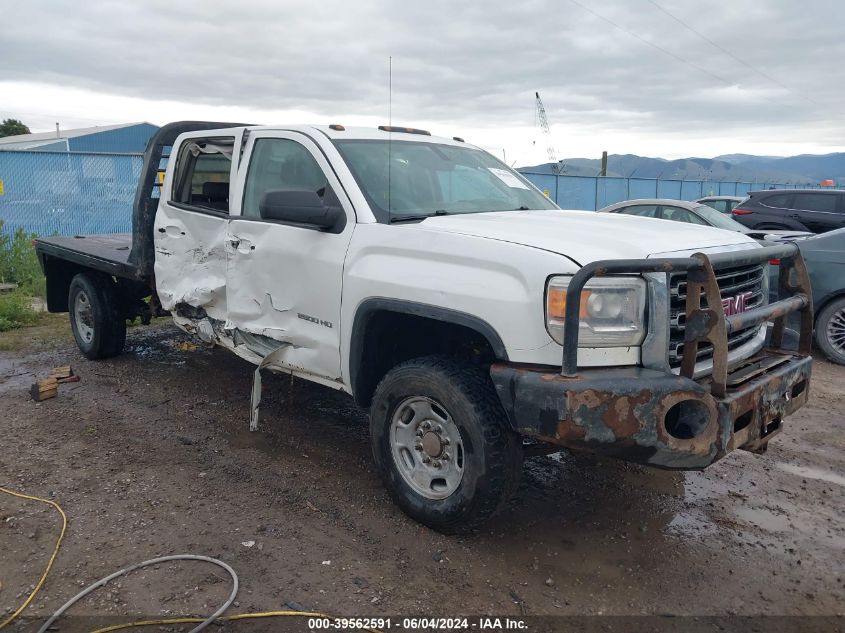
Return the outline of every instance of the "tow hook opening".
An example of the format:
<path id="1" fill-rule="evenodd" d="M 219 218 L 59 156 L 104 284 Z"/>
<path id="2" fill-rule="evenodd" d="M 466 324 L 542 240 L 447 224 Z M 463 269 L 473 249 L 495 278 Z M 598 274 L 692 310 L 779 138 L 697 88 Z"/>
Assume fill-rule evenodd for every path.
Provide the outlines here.
<path id="1" fill-rule="evenodd" d="M 761 437 L 767 436 L 773 433 L 779 429 L 781 425 L 782 421 L 782 417 L 777 417 L 770 422 L 766 425 L 762 434 L 761 433 Z"/>
<path id="2" fill-rule="evenodd" d="M 667 412 L 664 418 L 664 427 L 669 435 L 677 439 L 694 439 L 703 433 L 707 426 L 710 418 L 710 412 L 705 403 L 699 400 L 687 399 L 674 404 Z"/>
<path id="3" fill-rule="evenodd" d="M 754 414 L 754 410 L 750 410 L 737 417 L 734 423 L 734 434 L 744 429 L 750 425 L 753 420 Z"/>
<path id="4" fill-rule="evenodd" d="M 791 388 L 791 398 L 795 398 L 804 392 L 807 384 L 807 380 L 802 380 Z"/>

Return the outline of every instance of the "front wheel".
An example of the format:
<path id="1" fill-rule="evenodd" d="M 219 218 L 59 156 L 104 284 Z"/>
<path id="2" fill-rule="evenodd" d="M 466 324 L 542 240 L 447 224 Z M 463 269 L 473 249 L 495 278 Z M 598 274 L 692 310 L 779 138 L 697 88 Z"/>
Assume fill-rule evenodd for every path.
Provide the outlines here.
<path id="1" fill-rule="evenodd" d="M 522 464 L 521 439 L 511 429 L 488 375 L 479 368 L 443 357 L 424 357 L 405 362 L 388 372 L 376 389 L 370 415 L 371 442 L 375 461 L 386 488 L 395 502 L 409 516 L 434 529 L 449 533 L 465 532 L 477 527 L 500 508 L 517 487 Z"/>
<path id="2" fill-rule="evenodd" d="M 816 321 L 815 334 L 817 344 L 828 358 L 834 362 L 845 365 L 845 298 L 840 298 L 830 303 L 820 312 Z"/>
<path id="3" fill-rule="evenodd" d="M 73 335 L 80 350 L 88 358 L 92 360 L 107 358 L 120 354 L 124 348 L 126 336 L 126 321 L 120 308 L 115 283 L 111 278 L 91 273 L 80 273 L 73 277 L 69 288 L 68 307 Z"/>

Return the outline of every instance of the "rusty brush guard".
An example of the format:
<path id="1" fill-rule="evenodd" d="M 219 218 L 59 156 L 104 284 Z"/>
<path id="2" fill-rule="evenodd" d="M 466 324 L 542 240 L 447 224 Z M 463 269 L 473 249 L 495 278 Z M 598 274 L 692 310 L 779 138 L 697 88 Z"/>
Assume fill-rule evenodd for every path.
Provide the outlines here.
<path id="1" fill-rule="evenodd" d="M 770 438 L 781 429 L 782 420 L 806 402 L 810 379 L 813 319 L 810 284 L 802 256 L 794 243 L 711 255 L 697 253 L 690 257 L 600 261 L 584 266 L 571 278 L 566 293 L 562 370 L 554 374 L 546 368 L 495 364 L 490 373 L 504 407 L 516 431 L 554 444 L 588 450 L 666 468 L 690 469 L 708 466 L 736 447 L 763 453 Z M 592 277 L 647 273 L 686 274 L 683 344 L 678 373 L 646 367 L 579 368 L 577 358 L 580 322 L 579 315 L 581 292 Z M 749 266 L 762 266 L 761 284 L 766 271 L 763 265 L 773 259 L 780 260 L 778 301 L 726 316 L 717 273 Z M 773 321 L 769 345 L 744 357 L 729 357 L 730 335 Z M 783 347 L 786 317 L 797 310 L 801 317 L 798 350 L 788 350 Z M 712 345 L 712 373 L 695 379 L 700 345 Z M 659 314 L 650 313 L 650 318 L 661 318 Z"/>
<path id="2" fill-rule="evenodd" d="M 771 344 L 776 350 L 782 347 L 786 315 L 795 310 L 801 310 L 801 320 L 799 352 L 807 356 L 810 352 L 813 320 L 810 282 L 803 259 L 796 245 L 787 244 L 719 254 L 710 257 L 698 252 L 691 257 L 630 260 L 606 260 L 594 262 L 583 267 L 572 277 L 567 290 L 563 342 L 563 376 L 577 376 L 577 360 L 580 295 L 590 278 L 616 274 L 684 271 L 688 273 L 687 284 L 685 348 L 680 375 L 693 378 L 699 343 L 706 341 L 713 345 L 712 393 L 717 396 L 725 396 L 728 366 L 727 359 L 728 352 L 727 339 L 729 332 L 776 319 Z M 726 317 L 714 268 L 764 263 L 774 259 L 780 259 L 779 297 L 788 292 L 790 297 L 743 313 Z M 702 291 L 707 300 L 707 308 L 700 307 Z"/>

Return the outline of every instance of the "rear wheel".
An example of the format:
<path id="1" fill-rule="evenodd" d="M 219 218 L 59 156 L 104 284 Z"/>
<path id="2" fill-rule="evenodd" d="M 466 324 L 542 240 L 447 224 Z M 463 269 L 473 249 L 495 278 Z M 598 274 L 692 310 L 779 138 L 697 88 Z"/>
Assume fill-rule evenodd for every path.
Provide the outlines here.
<path id="1" fill-rule="evenodd" d="M 442 357 L 425 357 L 406 362 L 392 369 L 380 383 L 374 395 L 370 418 L 372 447 L 375 461 L 388 492 L 406 514 L 436 530 L 449 533 L 465 532 L 475 528 L 495 513 L 517 488 L 522 464 L 521 439 L 511 430 L 488 374 L 479 368 Z"/>
<path id="2" fill-rule="evenodd" d="M 820 312 L 816 321 L 815 334 L 817 345 L 831 361 L 845 365 L 845 296 L 830 303 Z"/>
<path id="3" fill-rule="evenodd" d="M 114 280 L 106 276 L 89 273 L 79 273 L 72 279 L 69 290 L 68 305 L 72 331 L 78 347 L 86 357 L 93 360 L 111 357 L 121 353 L 125 344 L 126 332 L 126 322 L 119 304 L 119 298 Z"/>

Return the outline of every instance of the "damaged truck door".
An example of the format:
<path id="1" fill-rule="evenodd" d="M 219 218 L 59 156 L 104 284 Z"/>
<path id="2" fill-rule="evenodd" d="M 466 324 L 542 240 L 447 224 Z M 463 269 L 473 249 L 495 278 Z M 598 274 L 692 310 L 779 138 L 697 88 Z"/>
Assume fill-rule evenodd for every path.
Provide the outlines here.
<path id="1" fill-rule="evenodd" d="M 230 184 L 236 178 L 241 131 L 232 135 L 208 137 L 200 133 L 189 134 L 178 147 L 175 161 L 171 161 L 170 190 L 162 190 L 162 198 L 155 220 L 155 276 L 158 295 L 163 307 L 173 313 L 175 319 L 182 325 L 196 330 L 203 340 L 214 341 L 213 322 L 224 323 L 227 315 L 226 270 L 226 243 L 228 228 Z"/>
<path id="2" fill-rule="evenodd" d="M 275 351 L 269 366 L 293 371 L 341 389 L 340 334 L 339 321 L 344 260 L 355 222 L 347 220 L 347 214 L 354 218 L 350 203 L 337 178 L 319 148 L 307 136 L 297 133 L 257 132 L 251 134 L 246 144 L 243 174 L 234 193 L 233 215 L 230 220 L 227 241 L 228 330 L 232 332 L 236 351 L 243 346 L 263 358 Z"/>

